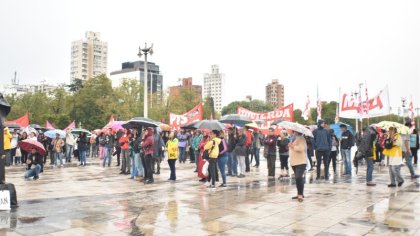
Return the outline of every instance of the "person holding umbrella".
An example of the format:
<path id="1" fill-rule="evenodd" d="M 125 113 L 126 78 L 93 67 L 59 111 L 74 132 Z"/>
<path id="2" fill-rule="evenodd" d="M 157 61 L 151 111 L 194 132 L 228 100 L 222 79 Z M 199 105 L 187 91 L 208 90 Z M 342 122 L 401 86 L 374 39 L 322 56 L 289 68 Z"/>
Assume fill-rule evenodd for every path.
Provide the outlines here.
<path id="1" fill-rule="evenodd" d="M 27 166 L 28 164 L 27 170 L 24 175 L 25 180 L 27 180 L 32 177 L 35 180 L 39 179 L 39 175 L 42 171 L 43 167 L 43 158 L 41 154 L 34 148 L 33 148 L 30 153 L 26 162 Z M 34 166 L 34 168 L 30 168 L 33 166 Z"/>
<path id="2" fill-rule="evenodd" d="M 296 199 L 300 202 L 302 202 L 304 198 L 304 179 L 303 177 L 306 170 L 307 161 L 306 156 L 307 149 L 306 145 L 306 141 L 302 134 L 296 131 L 293 131 L 294 137 L 293 142 L 288 144 L 289 147 L 290 163 L 295 174 L 296 185 L 297 191 L 297 196 L 291 198 Z"/>
<path id="3" fill-rule="evenodd" d="M 402 148 L 403 142 L 401 136 L 397 132 L 396 127 L 390 127 L 389 130 L 388 135 L 385 141 L 384 149 L 383 154 L 389 158 L 389 171 L 391 183 L 387 187 L 396 187 L 396 180 L 399 187 L 403 185 L 404 181 L 403 176 L 402 178 L 400 171 L 402 163 L 403 165 L 402 158 Z"/>
<path id="4" fill-rule="evenodd" d="M 73 150 L 76 143 L 76 141 L 73 134 L 72 135 L 71 129 L 69 129 L 66 131 L 65 142 L 66 150 L 65 155 L 66 153 L 65 159 L 66 157 L 66 162 L 72 163 L 71 162 L 72 157 L 73 153 Z M 80 152 L 80 147 L 79 150 Z"/>
<path id="5" fill-rule="evenodd" d="M 61 156 L 63 147 L 64 145 L 64 141 L 60 138 L 60 134 L 58 133 L 56 133 L 56 135 L 55 139 L 53 139 L 52 143 L 55 159 L 55 165 L 58 166 L 58 161 L 60 161 L 60 166 L 63 166 L 63 161 Z"/>

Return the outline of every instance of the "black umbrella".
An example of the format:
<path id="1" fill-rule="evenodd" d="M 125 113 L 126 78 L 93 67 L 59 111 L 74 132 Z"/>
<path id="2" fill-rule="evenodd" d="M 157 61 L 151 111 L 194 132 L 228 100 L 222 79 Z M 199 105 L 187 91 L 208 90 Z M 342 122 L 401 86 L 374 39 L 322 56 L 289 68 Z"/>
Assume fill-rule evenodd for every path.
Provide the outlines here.
<path id="1" fill-rule="evenodd" d="M 158 126 L 154 120 L 148 118 L 140 117 L 136 117 L 131 119 L 122 125 L 125 128 L 129 129 L 147 127 L 158 127 Z"/>
<path id="2" fill-rule="evenodd" d="M 30 124 L 29 126 L 37 130 L 41 130 L 44 128 L 38 124 Z"/>
<path id="3" fill-rule="evenodd" d="M 199 122 L 201 121 L 194 121 L 188 124 L 182 125 L 181 128 L 186 129 L 188 129 L 193 130 L 198 129 L 194 126 Z"/>
<path id="4" fill-rule="evenodd" d="M 5 127 L 8 127 L 10 129 L 19 129 L 22 127 L 18 124 L 16 123 L 12 123 L 10 124 L 6 124 Z"/>
<path id="5" fill-rule="evenodd" d="M 252 121 L 249 117 L 237 114 L 229 114 L 222 116 L 222 118 L 220 120 L 221 123 L 227 123 L 242 126 L 246 125 L 244 124 L 252 123 Z"/>
<path id="6" fill-rule="evenodd" d="M 199 121 L 197 124 L 193 125 L 198 129 L 216 130 L 224 130 L 225 128 L 224 124 L 216 120 L 201 120 L 203 121 Z"/>

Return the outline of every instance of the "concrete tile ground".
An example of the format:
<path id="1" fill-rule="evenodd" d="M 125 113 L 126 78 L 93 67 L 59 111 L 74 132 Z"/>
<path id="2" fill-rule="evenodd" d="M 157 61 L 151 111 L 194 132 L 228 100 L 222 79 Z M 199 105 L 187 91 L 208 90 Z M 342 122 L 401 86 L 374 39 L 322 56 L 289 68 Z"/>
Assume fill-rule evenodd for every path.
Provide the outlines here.
<path id="1" fill-rule="evenodd" d="M 349 235 L 420 235 L 420 186 L 418 180 L 412 180 L 407 176 L 408 170 L 406 166 L 401 169 L 406 178 L 403 187 L 388 189 L 388 171 L 386 167 L 375 166 L 374 179 L 378 186 L 369 188 L 365 184 L 365 166 L 360 167 L 359 174 L 351 177 L 341 177 L 340 172 L 328 181 L 314 181 L 314 173 L 306 174 L 305 201 L 301 203 L 290 199 L 297 193 L 292 178 L 280 181 L 267 178 L 267 172 L 264 159 L 260 168 L 252 168 L 245 178 L 228 177 L 228 187 L 210 190 L 200 182 L 193 171 L 193 164 L 177 164 L 177 180 L 174 184 L 165 180 L 169 177 L 167 163 L 162 163 L 163 168 L 160 175 L 155 175 L 155 184 L 145 185 L 118 173 L 118 167 L 102 168 L 97 160 L 92 160 L 90 165 L 86 167 L 66 166 L 62 168 L 47 168 L 38 181 L 23 181 L 23 167 L 14 167 L 7 169 L 6 180 L 16 185 L 18 194 L 19 208 L 6 212 L 0 212 L 0 235 L 159 235 Z"/>

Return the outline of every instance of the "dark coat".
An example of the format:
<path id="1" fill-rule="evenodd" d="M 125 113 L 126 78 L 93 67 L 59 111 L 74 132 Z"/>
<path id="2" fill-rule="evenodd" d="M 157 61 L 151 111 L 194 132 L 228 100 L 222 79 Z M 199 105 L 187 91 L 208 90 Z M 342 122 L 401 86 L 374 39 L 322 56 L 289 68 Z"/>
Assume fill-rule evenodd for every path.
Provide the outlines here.
<path id="1" fill-rule="evenodd" d="M 244 134 L 239 136 L 238 136 L 236 140 L 236 144 L 235 146 L 234 153 L 238 156 L 245 156 L 247 155 L 246 144 L 246 135 Z"/>

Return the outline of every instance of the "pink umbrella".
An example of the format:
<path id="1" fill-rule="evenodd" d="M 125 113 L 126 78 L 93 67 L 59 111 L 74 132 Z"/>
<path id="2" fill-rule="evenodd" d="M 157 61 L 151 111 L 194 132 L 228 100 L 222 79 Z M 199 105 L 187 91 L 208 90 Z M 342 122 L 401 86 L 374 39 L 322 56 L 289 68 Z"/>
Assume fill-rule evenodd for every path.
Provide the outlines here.
<path id="1" fill-rule="evenodd" d="M 121 126 L 126 122 L 124 121 L 114 121 L 111 126 L 112 129 L 115 130 L 121 130 L 125 128 Z"/>
<path id="2" fill-rule="evenodd" d="M 18 144 L 21 149 L 29 153 L 33 149 L 34 149 L 42 156 L 46 154 L 46 151 L 44 147 L 40 142 L 30 139 L 26 139 L 24 140 L 19 142 Z"/>

